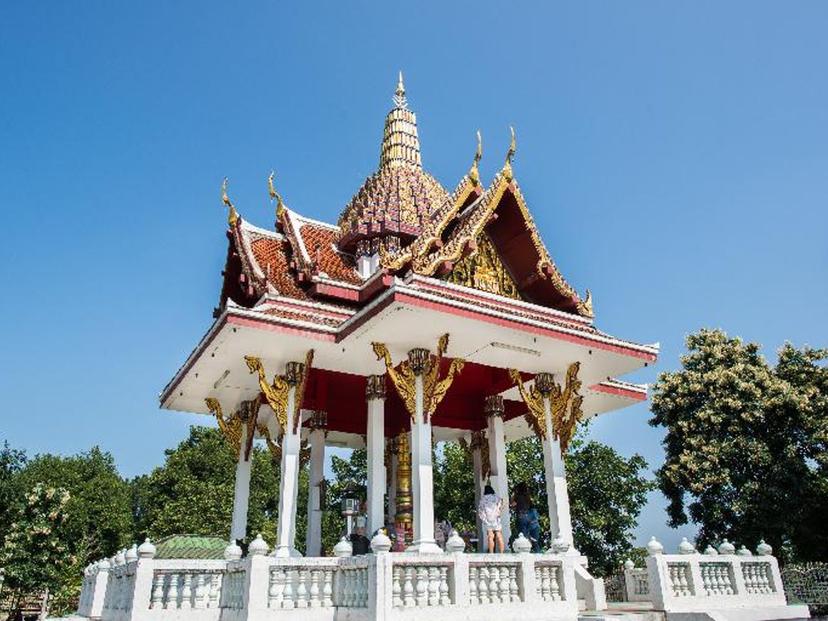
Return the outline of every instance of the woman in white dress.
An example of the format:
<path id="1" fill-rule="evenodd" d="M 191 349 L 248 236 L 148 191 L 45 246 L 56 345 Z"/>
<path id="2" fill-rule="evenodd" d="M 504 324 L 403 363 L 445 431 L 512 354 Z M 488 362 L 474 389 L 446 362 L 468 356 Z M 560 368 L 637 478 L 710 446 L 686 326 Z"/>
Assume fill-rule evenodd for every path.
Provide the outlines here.
<path id="1" fill-rule="evenodd" d="M 496 495 L 491 485 L 487 484 L 484 489 L 484 494 L 480 501 L 478 512 L 483 528 L 486 533 L 487 541 L 486 552 L 493 552 L 495 547 L 496 541 L 498 553 L 504 552 L 504 543 L 502 533 L 502 528 L 501 519 L 503 500 Z"/>

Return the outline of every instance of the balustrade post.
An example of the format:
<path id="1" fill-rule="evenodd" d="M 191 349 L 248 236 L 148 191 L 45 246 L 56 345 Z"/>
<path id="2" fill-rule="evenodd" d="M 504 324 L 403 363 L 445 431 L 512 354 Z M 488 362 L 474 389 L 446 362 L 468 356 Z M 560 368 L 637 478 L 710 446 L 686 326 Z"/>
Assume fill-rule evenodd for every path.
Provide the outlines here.
<path id="1" fill-rule="evenodd" d="M 130 621 L 139 621 L 143 618 L 150 616 L 151 612 L 150 608 L 154 581 L 155 565 L 154 557 L 156 552 L 155 547 L 148 540 L 138 548 L 138 560 L 134 562 L 134 580 L 131 586 L 131 592 L 124 593 L 130 603 L 128 607 L 131 608 Z"/>
<path id="2" fill-rule="evenodd" d="M 88 615 L 90 618 L 97 619 L 102 617 L 109 578 L 111 565 L 107 559 L 103 559 L 97 563 L 97 574 L 95 575 L 92 590 L 90 597 L 89 611 Z"/>
<path id="3" fill-rule="evenodd" d="M 245 577 L 242 585 L 241 608 L 247 611 L 248 618 L 267 613 L 269 600 L 271 559 L 267 555 L 268 546 L 258 535 L 256 540 L 251 543 L 247 557 L 243 561 L 245 572 Z M 261 541 L 260 545 L 255 544 Z"/>
<path id="4" fill-rule="evenodd" d="M 535 560 L 541 557 L 537 555 L 523 552 L 516 555 L 520 560 L 520 576 L 519 587 L 523 596 L 523 601 L 527 603 L 541 601 L 538 593 L 535 569 Z"/>
<path id="5" fill-rule="evenodd" d="M 469 573 L 470 575 L 469 557 L 461 551 L 450 554 L 452 562 L 452 570 L 450 573 L 450 592 L 454 592 L 454 601 L 457 606 L 462 607 L 468 607 L 471 603 L 470 598 Z"/>

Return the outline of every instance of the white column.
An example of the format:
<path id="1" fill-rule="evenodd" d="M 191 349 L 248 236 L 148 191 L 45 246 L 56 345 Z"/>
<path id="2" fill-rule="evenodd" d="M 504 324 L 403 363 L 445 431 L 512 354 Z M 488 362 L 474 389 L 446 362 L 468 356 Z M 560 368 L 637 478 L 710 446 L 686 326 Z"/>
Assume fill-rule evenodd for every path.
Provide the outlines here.
<path id="1" fill-rule="evenodd" d="M 300 453 L 301 411 L 295 407 L 297 385 L 305 371 L 303 362 L 288 362 L 285 377 L 289 384 L 287 404 L 287 428 L 283 430 L 282 445 L 280 487 L 276 548 L 273 554 L 277 557 L 302 556 L 295 548 L 295 530 Z"/>
<path id="2" fill-rule="evenodd" d="M 543 397 L 545 438 L 543 442 L 544 462 L 550 526 L 550 535 L 553 541 L 559 536 L 568 546 L 570 551 L 575 551 L 572 530 L 565 466 L 559 440 L 555 436 L 552 418 L 551 401 L 550 397 L 554 379 L 550 373 L 539 373 L 535 378 L 535 385 Z"/>
<path id="3" fill-rule="evenodd" d="M 498 395 L 486 396 L 484 411 L 487 417 L 488 433 L 488 440 L 491 472 L 490 477 L 491 484 L 495 492 L 503 501 L 501 516 L 502 533 L 505 544 L 508 548 L 510 537 L 510 521 L 509 492 L 506 459 L 506 447 L 503 423 L 504 404 L 502 396 Z"/>
<path id="4" fill-rule="evenodd" d="M 321 485 L 324 478 L 325 436 L 326 416 L 325 412 L 314 412 L 311 421 L 311 430 L 309 435 L 310 451 L 311 449 L 310 460 L 308 510 L 306 540 L 306 556 L 313 557 L 321 556 L 322 530 L 322 508 Z"/>
<path id="5" fill-rule="evenodd" d="M 239 452 L 235 475 L 234 500 L 230 534 L 230 538 L 242 540 L 246 538 L 246 530 L 249 499 L 249 491 L 251 472 L 251 459 L 245 459 L 245 448 L 247 444 L 248 432 L 248 423 L 243 423 L 241 428 Z"/>
<path id="6" fill-rule="evenodd" d="M 472 432 L 470 444 L 474 474 L 474 501 L 476 526 L 478 537 L 478 551 L 483 552 L 485 545 L 485 534 L 483 530 L 482 522 L 479 516 L 477 509 L 483 494 L 485 482 L 483 474 L 483 456 L 482 452 L 485 444 L 483 431 Z"/>
<path id="7" fill-rule="evenodd" d="M 412 488 L 413 504 L 413 545 L 408 549 L 421 553 L 443 553 L 434 538 L 434 509 L 433 486 L 432 441 L 432 425 L 426 415 L 424 406 L 423 375 L 427 365 L 424 361 L 429 359 L 430 353 L 426 350 L 416 349 L 409 352 L 409 361 L 415 373 L 415 413 L 411 425 Z"/>
<path id="8" fill-rule="evenodd" d="M 367 498 L 368 536 L 378 529 L 383 527 L 385 523 L 384 501 L 386 488 L 384 417 L 385 375 L 372 375 L 367 378 L 366 392 L 367 406 L 367 481 L 368 485 Z"/>

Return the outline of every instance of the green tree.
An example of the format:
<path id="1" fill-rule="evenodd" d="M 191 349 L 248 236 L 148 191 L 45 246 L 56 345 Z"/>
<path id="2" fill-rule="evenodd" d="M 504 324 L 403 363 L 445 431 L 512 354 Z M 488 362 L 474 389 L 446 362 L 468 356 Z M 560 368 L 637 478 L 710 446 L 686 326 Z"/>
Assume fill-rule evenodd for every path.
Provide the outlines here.
<path id="1" fill-rule="evenodd" d="M 637 454 L 626 460 L 610 447 L 593 441 L 584 442 L 585 431 L 580 431 L 571 445 L 566 462 L 574 535 L 576 547 L 590 558 L 590 566 L 599 574 L 606 574 L 616 569 L 633 550 L 633 532 L 640 512 L 653 485 L 644 475 L 648 464 Z M 458 444 L 445 442 L 435 454 L 435 514 L 441 519 L 447 519 L 460 531 L 475 531 L 475 519 L 473 469 L 470 454 Z M 507 444 L 507 469 L 510 483 L 526 482 L 540 515 L 541 544 L 544 548 L 550 545 L 549 525 L 542 446 L 536 438 L 528 438 Z M 516 534 L 516 523 L 513 519 L 512 530 Z"/>
<path id="2" fill-rule="evenodd" d="M 67 544 L 67 512 L 71 496 L 66 490 L 37 484 L 26 494 L 25 499 L 16 512 L 0 552 L 0 565 L 5 571 L 4 588 L 11 591 L 12 618 L 16 612 L 22 597 L 47 590 L 56 591 L 60 586 L 60 579 L 67 567 L 76 564 Z"/>
<path id="3" fill-rule="evenodd" d="M 646 502 L 647 493 L 653 489 L 653 483 L 643 476 L 647 469 L 647 462 L 638 453 L 626 460 L 609 446 L 593 441 L 585 441 L 586 431 L 583 427 L 571 444 L 565 459 L 573 532 L 576 548 L 589 557 L 591 570 L 598 575 L 607 575 L 616 569 L 633 551 L 633 533 L 638 517 Z M 540 514 L 541 546 L 548 547 L 550 532 L 542 445 L 537 438 L 527 438 L 507 445 L 507 464 L 510 482 L 523 481 L 527 483 Z"/>
<path id="4" fill-rule="evenodd" d="M 775 368 L 764 359 L 757 343 L 745 343 L 718 330 L 703 330 L 687 338 L 688 353 L 681 358 L 682 370 L 661 374 L 654 388 L 651 425 L 665 427 L 665 462 L 658 472 L 658 484 L 669 501 L 669 524 L 674 527 L 692 521 L 699 525 L 698 545 L 707 545 L 726 537 L 753 547 L 762 537 L 784 556 L 805 560 L 823 559 L 828 553 L 828 538 L 823 525 L 828 502 L 828 369 L 824 366 L 828 350 L 806 348 L 799 350 L 788 344 L 781 348 Z"/>
<path id="5" fill-rule="evenodd" d="M 90 451 L 69 457 L 47 454 L 35 456 L 18 474 L 21 487 L 28 489 L 39 484 L 67 490 L 71 496 L 67 506 L 67 521 L 62 531 L 66 537 L 65 545 L 83 566 L 94 560 L 114 554 L 117 550 L 131 543 L 133 527 L 129 485 L 119 475 L 112 455 L 94 447 Z"/>
<path id="6" fill-rule="evenodd" d="M 346 459 L 333 454 L 331 462 L 332 479 L 326 483 L 325 509 L 322 521 L 322 550 L 329 553 L 345 532 L 345 521 L 341 514 L 341 501 L 348 494 L 354 494 L 362 500 L 366 500 L 367 488 L 367 453 L 365 449 L 355 449 Z"/>
<path id="7" fill-rule="evenodd" d="M 199 534 L 226 538 L 229 534 L 234 494 L 236 456 L 218 429 L 193 426 L 190 430 L 190 435 L 175 448 L 167 451 L 165 463 L 148 474 L 140 476 L 132 481 L 133 495 L 133 509 L 136 521 L 136 540 L 148 536 L 155 538 L 176 534 Z M 251 537 L 260 532 L 271 545 L 275 542 L 279 487 L 278 464 L 274 464 L 269 451 L 260 447 L 253 447 L 247 531 Z M 297 536 L 297 542 L 303 541 L 303 536 Z"/>
<path id="8" fill-rule="evenodd" d="M 23 468 L 26 462 L 25 452 L 11 448 L 8 442 L 4 442 L 3 448 L 0 452 L 0 546 L 1 546 L 12 522 L 16 511 L 22 499 L 23 494 L 18 475 Z"/>

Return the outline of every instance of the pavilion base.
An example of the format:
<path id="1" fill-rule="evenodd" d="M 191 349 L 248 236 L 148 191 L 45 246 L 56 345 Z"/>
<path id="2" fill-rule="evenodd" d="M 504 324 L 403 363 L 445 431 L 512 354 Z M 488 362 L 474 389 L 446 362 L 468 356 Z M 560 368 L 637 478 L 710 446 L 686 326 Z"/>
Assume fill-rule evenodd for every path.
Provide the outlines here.
<path id="1" fill-rule="evenodd" d="M 437 545 L 435 541 L 421 541 L 419 542 L 415 542 L 406 548 L 406 553 L 427 554 L 444 554 L 444 551 Z"/>
<path id="2" fill-rule="evenodd" d="M 85 576 L 78 616 L 103 621 L 212 621 L 374 621 L 416 621 L 428 615 L 451 621 L 576 621 L 578 616 L 574 558 L 542 554 L 468 554 L 462 553 L 420 554 L 382 552 L 357 557 L 289 558 L 253 554 L 238 560 L 192 560 L 144 558 L 112 566 L 107 562 L 96 564 Z"/>

